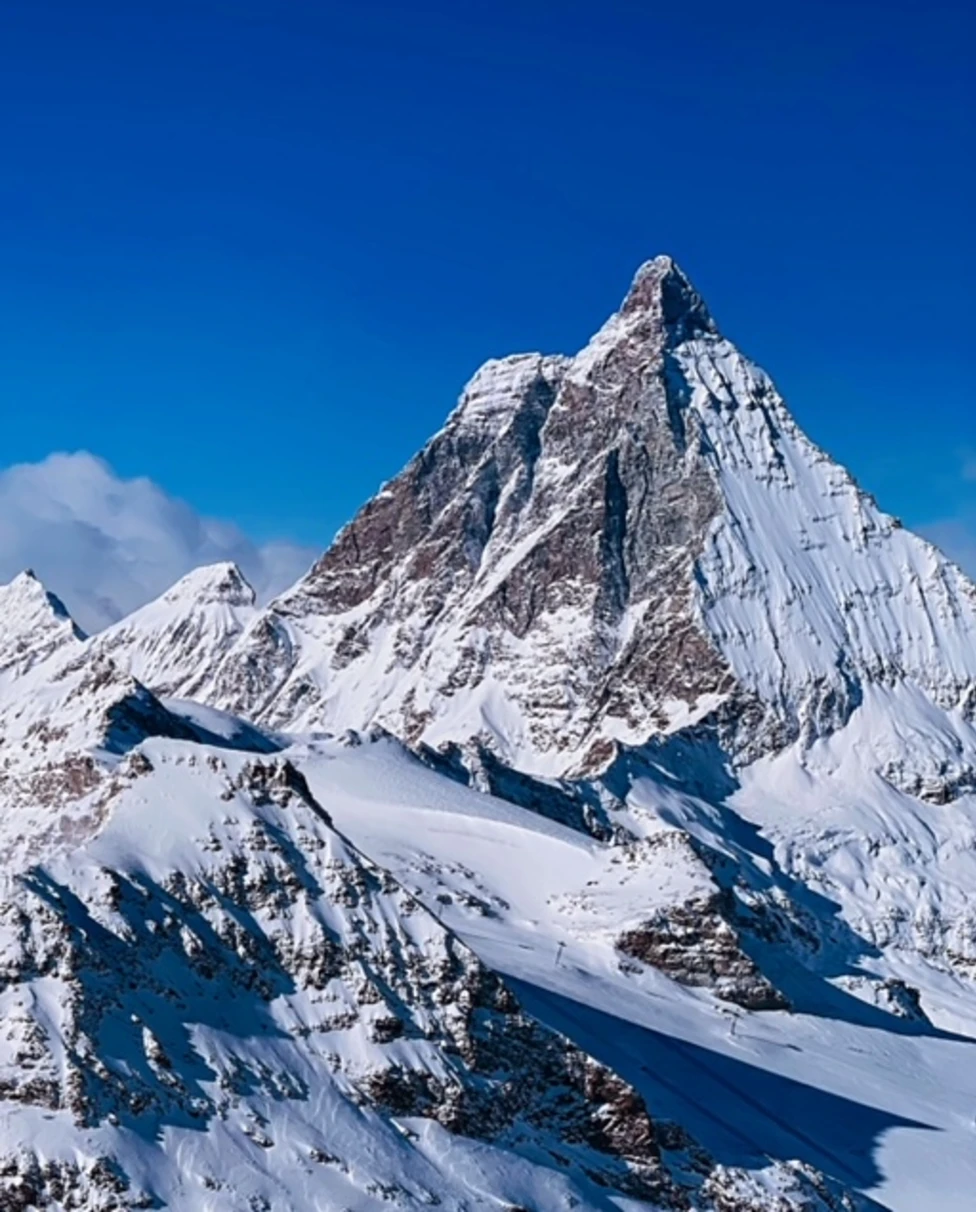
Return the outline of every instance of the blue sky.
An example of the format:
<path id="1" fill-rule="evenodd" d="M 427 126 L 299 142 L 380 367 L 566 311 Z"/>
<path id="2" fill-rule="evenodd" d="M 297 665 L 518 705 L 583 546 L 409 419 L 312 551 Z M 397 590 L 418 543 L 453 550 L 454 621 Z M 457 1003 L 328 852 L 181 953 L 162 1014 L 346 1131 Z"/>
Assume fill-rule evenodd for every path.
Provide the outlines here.
<path id="1" fill-rule="evenodd" d="M 706 297 L 723 330 L 773 374 L 805 429 L 913 526 L 937 526 L 962 547 L 976 532 L 976 425 L 972 385 L 974 152 L 973 17 L 964 2 L 695 3 L 369 3 L 347 5 L 259 0 L 72 4 L 7 0 L 0 21 L 0 389 L 4 403 L 4 464 L 38 460 L 53 450 L 91 449 L 125 476 L 148 475 L 204 512 L 234 519 L 259 540 L 283 536 L 319 546 L 441 424 L 465 380 L 484 358 L 524 349 L 575 351 L 619 301 L 638 262 L 661 251 L 675 255 Z"/>

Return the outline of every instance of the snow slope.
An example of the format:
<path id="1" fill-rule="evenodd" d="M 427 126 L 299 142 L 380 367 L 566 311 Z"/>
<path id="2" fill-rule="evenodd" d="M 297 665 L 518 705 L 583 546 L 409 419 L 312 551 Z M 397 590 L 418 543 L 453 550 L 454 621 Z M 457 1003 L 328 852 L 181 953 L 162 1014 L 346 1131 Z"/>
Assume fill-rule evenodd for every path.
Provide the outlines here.
<path id="1" fill-rule="evenodd" d="M 839 1209 L 840 1188 L 810 1168 L 753 1159 L 751 1166 L 720 1167 L 672 1129 L 656 1127 L 633 1089 L 568 1041 L 524 1014 L 509 989 L 397 881 L 334 831 L 329 812 L 288 759 L 262 759 L 182 741 L 148 740 L 106 818 L 80 823 L 72 839 L 4 878 L 0 936 L 2 1039 L 0 1046 L 0 1093 L 5 1103 L 0 1152 L 6 1207 L 238 1209 L 425 1207 L 653 1208 L 745 1209 L 775 1191 L 792 1211 Z M 460 800 L 476 797 L 432 774 Z"/>

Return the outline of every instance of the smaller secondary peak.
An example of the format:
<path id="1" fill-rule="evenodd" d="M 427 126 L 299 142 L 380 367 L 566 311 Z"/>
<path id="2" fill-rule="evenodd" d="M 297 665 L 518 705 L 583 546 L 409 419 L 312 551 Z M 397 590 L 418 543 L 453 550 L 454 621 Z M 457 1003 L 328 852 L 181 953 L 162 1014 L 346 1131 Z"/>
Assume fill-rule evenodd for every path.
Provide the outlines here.
<path id="1" fill-rule="evenodd" d="M 47 608 L 59 619 L 73 622 L 67 609 L 59 597 L 46 588 L 33 569 L 28 568 L 17 575 L 4 589 L 8 598 Z"/>
<path id="2" fill-rule="evenodd" d="M 222 603 L 232 606 L 254 606 L 257 594 L 238 566 L 234 562 L 225 561 L 196 568 L 182 578 L 164 595 L 163 600 L 170 603 L 191 601 L 198 604 Z"/>
<path id="3" fill-rule="evenodd" d="M 43 583 L 32 568 L 27 568 L 14 577 L 6 588 L 11 591 L 23 597 L 40 599 L 47 595 L 47 590 Z"/>
<path id="4" fill-rule="evenodd" d="M 75 623 L 66 607 L 59 597 L 47 589 L 32 569 L 28 569 L 17 575 L 9 584 L 0 586 L 0 619 L 3 623 L 4 639 L 8 640 L 15 635 L 27 636 L 33 633 L 39 636 L 51 633 L 52 628 L 66 637 L 72 636 L 76 640 L 84 640 L 85 634 Z"/>
<path id="5" fill-rule="evenodd" d="M 702 333 L 714 333 L 716 328 L 706 305 L 686 275 L 670 256 L 661 255 L 643 263 L 635 275 L 621 308 L 621 315 L 658 311 L 679 342 Z"/>
<path id="6" fill-rule="evenodd" d="M 559 380 L 570 360 L 562 356 L 527 353 L 489 360 L 482 365 L 466 385 L 454 415 L 462 419 L 467 424 L 487 422 L 497 429 L 502 421 L 514 414 L 533 389 L 551 394 L 552 388 Z"/>

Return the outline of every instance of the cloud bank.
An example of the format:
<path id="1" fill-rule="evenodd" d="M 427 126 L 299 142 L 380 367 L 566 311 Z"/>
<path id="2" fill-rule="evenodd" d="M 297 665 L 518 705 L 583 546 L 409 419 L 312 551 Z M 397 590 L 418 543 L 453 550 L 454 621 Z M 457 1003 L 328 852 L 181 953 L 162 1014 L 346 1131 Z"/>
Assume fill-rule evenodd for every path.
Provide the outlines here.
<path id="1" fill-rule="evenodd" d="M 256 544 L 234 525 L 200 516 L 186 503 L 171 496 L 147 478 L 122 480 L 105 461 L 85 452 L 51 455 L 40 463 L 16 465 L 0 472 L 0 583 L 29 567 L 63 600 L 82 629 L 93 633 L 157 596 L 192 568 L 222 560 L 236 561 L 263 600 L 293 583 L 308 567 L 319 552 L 288 542 Z"/>

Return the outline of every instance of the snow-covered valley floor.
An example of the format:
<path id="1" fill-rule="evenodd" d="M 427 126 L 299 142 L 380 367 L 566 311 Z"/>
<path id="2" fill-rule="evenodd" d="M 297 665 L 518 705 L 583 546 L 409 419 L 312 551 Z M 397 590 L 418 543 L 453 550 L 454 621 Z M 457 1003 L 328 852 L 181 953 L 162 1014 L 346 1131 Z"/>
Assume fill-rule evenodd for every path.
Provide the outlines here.
<path id="1" fill-rule="evenodd" d="M 525 1007 L 615 1069 L 643 1093 L 653 1114 L 682 1123 L 721 1163 L 754 1167 L 767 1157 L 803 1159 L 898 1212 L 970 1212 L 976 1188 L 976 994 L 962 982 L 930 972 L 931 995 L 955 1030 L 906 1022 L 808 976 L 810 1003 L 823 1002 L 823 1012 L 742 1011 L 698 990 L 683 988 L 651 969 L 625 971 L 599 923 L 626 918 L 660 874 L 652 871 L 635 881 L 624 879 L 607 848 L 531 812 L 448 783 L 390 745 L 382 743 L 351 749 L 321 745 L 301 753 L 310 783 L 342 832 L 395 874 L 490 965 L 511 978 Z M 598 901 L 595 913 L 578 909 Z"/>

